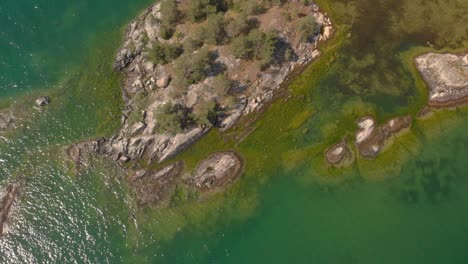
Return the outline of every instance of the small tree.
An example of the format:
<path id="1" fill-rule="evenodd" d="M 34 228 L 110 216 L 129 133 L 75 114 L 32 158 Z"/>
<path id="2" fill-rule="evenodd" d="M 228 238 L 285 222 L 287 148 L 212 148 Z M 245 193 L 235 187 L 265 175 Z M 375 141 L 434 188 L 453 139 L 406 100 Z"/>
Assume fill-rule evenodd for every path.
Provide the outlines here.
<path id="1" fill-rule="evenodd" d="M 222 13 L 216 13 L 218 14 L 213 14 L 209 15 L 207 19 L 207 23 L 205 31 L 205 38 L 207 43 L 209 44 L 218 45 L 223 43 L 226 35 L 226 33 L 224 29 L 225 25 L 224 17 Z"/>
<path id="2" fill-rule="evenodd" d="M 188 85 L 197 83 L 202 80 L 206 78 L 206 70 L 210 67 L 212 58 L 212 54 L 207 48 L 202 48 L 197 52 L 191 55 L 185 54 L 177 59 L 175 69 L 177 78 L 183 78 Z"/>
<path id="3" fill-rule="evenodd" d="M 319 32 L 319 28 L 315 20 L 312 16 L 307 16 L 302 18 L 299 22 L 299 28 L 301 41 L 305 42 L 309 42 L 313 40 L 313 39 Z"/>
<path id="4" fill-rule="evenodd" d="M 233 39 L 230 46 L 231 51 L 236 58 L 245 59 L 251 59 L 252 53 L 252 48 L 251 44 L 246 36 L 240 36 Z"/>
<path id="5" fill-rule="evenodd" d="M 193 113 L 194 121 L 198 124 L 203 126 L 207 126 L 216 125 L 219 113 L 217 108 L 217 103 L 214 101 L 206 102 L 205 100 L 201 100 L 195 105 L 193 109 Z"/>
<path id="6" fill-rule="evenodd" d="M 242 12 L 244 12 L 249 15 L 256 15 L 261 14 L 265 10 L 260 1 L 254 0 L 246 0 L 242 2 L 241 7 Z"/>
<path id="7" fill-rule="evenodd" d="M 195 27 L 190 34 L 190 36 L 195 42 L 200 43 L 200 47 L 201 46 L 204 44 L 205 40 L 206 30 L 204 26 L 198 25 L 200 26 Z"/>
<path id="8" fill-rule="evenodd" d="M 176 0 L 165 0 L 161 2 L 160 11 L 161 9 L 161 20 L 162 24 L 171 25 L 173 25 L 179 21 L 180 13 L 177 7 L 178 4 Z"/>
<path id="9" fill-rule="evenodd" d="M 210 14 L 214 14 L 224 10 L 226 5 L 224 1 L 216 0 L 191 0 L 190 5 L 188 9 L 187 16 L 192 22 L 199 22 L 205 19 Z"/>
<path id="10" fill-rule="evenodd" d="M 214 89 L 218 97 L 225 97 L 229 91 L 232 85 L 232 83 L 225 75 L 221 74 L 219 74 L 214 78 L 212 86 Z"/>
<path id="11" fill-rule="evenodd" d="M 187 119 L 187 113 L 181 105 L 175 105 L 171 103 L 167 103 L 157 108 L 155 112 L 155 116 L 157 121 L 157 131 L 160 133 L 169 133 L 176 134 L 182 132 L 185 127 L 189 123 Z"/>
<path id="12" fill-rule="evenodd" d="M 273 61 L 274 56 L 276 48 L 277 38 L 276 34 L 271 32 L 268 32 L 263 35 L 262 43 L 258 46 L 258 50 L 256 52 L 256 56 L 260 61 L 261 67 L 264 68 L 268 67 Z"/>
<path id="13" fill-rule="evenodd" d="M 253 29 L 246 37 L 241 36 L 234 39 L 231 44 L 231 49 L 233 53 L 237 58 L 246 59 L 255 59 L 260 60 L 262 69 L 271 64 L 273 60 L 276 48 L 277 38 L 276 34 L 271 32 L 265 33 L 257 29 Z"/>
<path id="14" fill-rule="evenodd" d="M 169 39 L 173 36 L 175 29 L 175 24 L 179 21 L 180 15 L 180 13 L 177 7 L 177 5 L 178 5 L 176 0 L 164 0 L 161 4 L 161 12 L 162 16 L 161 17 L 160 36 L 164 39 Z"/>
<path id="15" fill-rule="evenodd" d="M 240 13 L 237 19 L 230 19 L 226 26 L 225 30 L 228 37 L 232 39 L 241 35 L 247 35 L 251 28 L 251 21 L 244 12 Z"/>
<path id="16" fill-rule="evenodd" d="M 183 51 L 180 45 L 174 44 L 163 44 L 159 42 L 155 42 L 152 47 L 148 54 L 148 59 L 155 63 L 156 64 L 166 64 L 172 61 L 181 55 Z"/>
<path id="17" fill-rule="evenodd" d="M 186 39 L 183 44 L 183 49 L 185 53 L 190 54 L 197 50 L 198 49 L 203 45 L 203 42 L 201 42 L 198 40 L 193 39 L 193 38 L 190 37 Z"/>

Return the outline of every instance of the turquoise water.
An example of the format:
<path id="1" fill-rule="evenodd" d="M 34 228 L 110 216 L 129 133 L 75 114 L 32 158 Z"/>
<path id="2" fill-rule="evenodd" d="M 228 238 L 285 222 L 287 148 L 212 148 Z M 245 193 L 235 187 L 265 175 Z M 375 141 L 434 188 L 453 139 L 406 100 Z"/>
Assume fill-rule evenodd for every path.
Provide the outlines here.
<path id="1" fill-rule="evenodd" d="M 127 22 L 152 1 L 147 0 L 129 1 L 28 1 L 4 0 L 0 5 L 0 101 L 29 101 L 26 95 L 39 91 L 53 95 L 53 105 L 42 111 L 29 109 L 14 132 L 0 137 L 0 182 L 3 187 L 14 179 L 23 181 L 25 186 L 17 208 L 13 211 L 8 235 L 0 239 L 0 263 L 329 263 L 466 263 L 468 259 L 468 174 L 466 170 L 468 120 L 465 110 L 443 113 L 437 122 L 450 117 L 454 121 L 431 126 L 428 133 L 422 125 L 414 129 L 414 144 L 422 147 L 416 151 L 409 148 L 410 157 L 397 174 L 386 175 L 386 179 L 369 179 L 367 171 L 356 169 L 337 184 L 321 181 L 323 175 L 306 162 L 289 169 L 285 164 L 275 164 L 272 170 L 257 168 L 254 159 L 247 161 L 248 172 L 236 187 L 242 190 L 226 194 L 226 199 L 233 201 L 231 205 L 211 211 L 198 221 L 190 219 L 197 207 L 166 212 L 158 208 L 148 209 L 143 214 L 127 190 L 119 170 L 104 161 L 97 160 L 95 169 L 77 178 L 70 175 L 64 157 L 64 148 L 74 142 L 111 133 L 118 127 L 120 106 L 119 77 L 110 71 L 113 54 L 120 42 L 120 31 Z M 410 97 L 416 96 L 412 77 L 393 78 L 399 74 L 407 74 L 398 62 L 380 63 L 376 72 L 354 66 L 348 73 L 345 66 L 354 58 L 389 50 L 380 57 L 393 59 L 393 51 L 405 50 L 405 46 L 420 45 L 432 39 L 444 44 L 442 37 L 410 32 L 397 41 L 385 39 L 391 26 L 384 24 L 383 30 L 360 21 L 353 25 L 351 43 L 339 51 L 344 55 L 317 87 L 310 86 L 310 97 L 305 104 L 315 106 L 317 97 L 326 97 L 325 104 L 336 101 L 331 109 L 339 109 L 347 97 L 361 97 L 378 105 L 377 111 L 383 115 L 403 111 L 412 99 L 402 100 L 391 86 L 406 86 L 399 94 Z M 279 152 L 265 154 L 276 160 L 291 151 L 307 147 L 320 140 L 321 120 L 331 115 L 320 113 L 305 123 L 312 132 L 304 136 L 300 127 L 293 135 L 300 134 L 291 146 L 271 147 Z M 346 22 L 351 16 L 364 16 L 369 8 L 381 14 L 391 14 L 396 7 L 389 8 L 387 0 L 373 6 L 364 1 L 348 1 Z M 349 76 L 371 76 L 361 81 L 363 86 L 378 81 L 383 86 L 354 94 L 346 86 L 354 81 Z M 275 142 L 254 141 L 258 145 L 243 145 L 241 149 L 255 153 L 267 148 L 261 144 L 281 145 L 290 144 L 289 139 Z M 166 236 L 163 230 L 172 223 L 180 227 L 174 236 Z M 380 46 L 365 42 L 371 32 Z M 333 7 L 341 10 L 344 2 L 330 1 Z M 385 69 L 392 73 L 387 82 L 381 74 Z M 377 15 L 364 18 L 374 22 L 380 19 Z M 377 178 L 386 173 L 377 171 L 370 172 Z M 448 1 L 447 6 L 456 5 L 455 1 Z M 385 106 L 386 98 L 393 104 Z M 394 21 L 390 16 L 384 22 Z M 158 219 L 152 217 L 161 211 Z"/>

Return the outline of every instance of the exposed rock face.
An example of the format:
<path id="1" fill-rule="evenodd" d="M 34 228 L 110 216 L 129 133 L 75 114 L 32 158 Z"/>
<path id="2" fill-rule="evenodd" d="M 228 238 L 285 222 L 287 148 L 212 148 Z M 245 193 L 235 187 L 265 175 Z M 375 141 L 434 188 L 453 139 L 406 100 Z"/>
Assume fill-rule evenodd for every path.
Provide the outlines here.
<path id="1" fill-rule="evenodd" d="M 156 204 L 168 198 L 172 193 L 180 177 L 183 167 L 182 163 L 178 162 L 165 167 L 156 171 L 148 171 L 142 170 L 137 172 L 129 179 L 131 186 L 133 186 L 138 198 L 138 206 L 144 206 L 148 204 Z"/>
<path id="2" fill-rule="evenodd" d="M 412 122 L 412 116 L 404 116 L 402 117 L 397 117 L 390 120 L 386 123 L 384 125 L 378 126 L 375 125 L 375 120 L 371 117 L 364 117 L 358 120 L 358 126 L 360 129 L 357 133 L 355 142 L 358 150 L 362 157 L 365 158 L 371 159 L 377 156 L 381 151 L 385 143 L 385 140 L 391 136 L 410 126 Z"/>
<path id="3" fill-rule="evenodd" d="M 41 96 L 43 97 L 40 97 L 35 100 L 35 104 L 38 106 L 44 106 L 49 104 L 50 102 L 50 97 L 46 96 Z"/>
<path id="4" fill-rule="evenodd" d="M 348 146 L 346 141 L 343 141 L 336 144 L 325 151 L 325 157 L 327 161 L 331 164 L 335 166 L 339 166 L 346 162 L 347 161 L 351 161 L 353 160 L 353 156 Z"/>
<path id="5" fill-rule="evenodd" d="M 18 191 L 17 187 L 13 184 L 9 184 L 5 192 L 1 201 L 0 202 L 0 236 L 4 234 L 5 228 L 6 223 L 8 219 L 8 215 L 17 195 Z"/>
<path id="6" fill-rule="evenodd" d="M 412 117 L 408 115 L 409 116 L 402 116 L 391 119 L 384 124 L 379 126 L 373 117 L 369 116 L 365 116 L 357 120 L 358 130 L 355 135 L 355 145 L 358 153 L 364 158 L 369 159 L 373 159 L 380 153 L 386 142 L 386 140 L 398 133 L 406 128 L 409 128 L 412 122 Z M 327 162 L 337 167 L 345 166 L 351 163 L 354 159 L 353 151 L 350 150 L 345 140 L 336 144 L 325 151 L 325 157 Z"/>
<path id="7" fill-rule="evenodd" d="M 168 76 L 162 76 L 161 78 L 157 80 L 156 85 L 160 88 L 165 88 L 169 85 L 170 79 L 170 77 Z"/>
<path id="8" fill-rule="evenodd" d="M 447 54 L 427 53 L 416 58 L 415 61 L 417 67 L 429 87 L 429 106 L 439 107 L 448 106 L 464 102 L 468 100 L 468 54 L 463 55 Z"/>
<path id="9" fill-rule="evenodd" d="M 14 124 L 15 119 L 12 113 L 10 112 L 3 112 L 5 113 L 0 113 L 0 132 L 9 128 L 10 127 Z"/>
<path id="10" fill-rule="evenodd" d="M 357 124 L 359 128 L 360 129 L 356 135 L 356 143 L 359 144 L 369 139 L 369 138 L 372 134 L 374 131 L 375 125 L 375 121 L 372 117 L 368 116 L 360 119 Z"/>
<path id="11" fill-rule="evenodd" d="M 74 163 L 74 171 L 75 175 L 77 175 L 86 168 L 88 167 L 87 160 L 87 155 L 92 152 L 96 153 L 99 151 L 100 147 L 100 142 L 102 141 L 84 141 L 86 142 L 81 142 L 74 144 L 67 149 L 66 152 L 68 156 Z"/>
<path id="12" fill-rule="evenodd" d="M 242 162 L 240 158 L 233 152 L 224 152 L 222 153 L 216 153 L 201 162 L 195 170 L 192 176 L 189 181 L 193 185 L 200 189 L 205 191 L 212 190 L 218 187 L 222 187 L 226 186 L 231 183 L 240 175 L 242 167 Z"/>

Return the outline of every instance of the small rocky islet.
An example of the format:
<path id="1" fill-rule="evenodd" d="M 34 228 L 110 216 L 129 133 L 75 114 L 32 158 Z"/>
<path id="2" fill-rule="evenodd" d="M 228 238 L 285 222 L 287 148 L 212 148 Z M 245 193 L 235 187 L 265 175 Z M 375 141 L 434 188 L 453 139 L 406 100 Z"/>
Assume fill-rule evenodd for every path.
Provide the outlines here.
<path id="1" fill-rule="evenodd" d="M 11 208 L 15 201 L 17 197 L 19 192 L 17 184 L 9 184 L 1 197 L 3 198 L 0 201 L 0 236 L 4 234 L 5 233 L 8 219 Z"/>
<path id="2" fill-rule="evenodd" d="M 465 103 L 468 99 L 468 54 L 452 54 L 448 53 L 442 54 L 430 52 L 420 55 L 414 59 L 414 63 L 428 86 L 429 99 L 427 105 L 418 114 L 416 118 L 421 118 L 426 115 L 434 109 L 458 106 Z M 365 116 L 360 118 L 356 121 L 357 129 L 354 141 L 356 149 L 360 156 L 365 159 L 374 159 L 382 150 L 388 139 L 405 129 L 410 127 L 413 121 L 413 117 L 409 115 L 394 118 L 382 125 L 377 125 L 375 118 L 371 116 Z M 346 166 L 351 164 L 354 159 L 353 152 L 350 146 L 344 140 L 325 150 L 324 155 L 327 162 L 336 167 Z"/>

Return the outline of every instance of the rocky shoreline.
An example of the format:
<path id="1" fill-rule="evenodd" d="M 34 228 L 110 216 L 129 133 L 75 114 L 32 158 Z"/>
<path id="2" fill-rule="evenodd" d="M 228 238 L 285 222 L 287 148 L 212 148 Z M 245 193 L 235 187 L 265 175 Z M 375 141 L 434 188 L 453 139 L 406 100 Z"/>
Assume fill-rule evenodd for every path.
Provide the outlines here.
<path id="1" fill-rule="evenodd" d="M 430 52 L 419 56 L 414 59 L 415 64 L 426 83 L 428 87 L 429 96 L 428 105 L 418 113 L 417 118 L 421 118 L 431 112 L 433 108 L 440 108 L 451 107 L 463 104 L 468 101 L 468 54 L 459 55 L 446 53 L 440 54 Z M 382 125 L 378 126 L 373 116 L 366 116 L 359 118 L 356 122 L 358 129 L 355 136 L 354 143 L 357 151 L 363 159 L 373 159 L 378 156 L 391 137 L 410 127 L 413 121 L 413 117 L 408 115 L 394 118 Z M 343 167 L 343 160 L 348 160 L 344 164 L 349 166 L 352 162 L 349 158 L 353 152 L 346 142 L 342 141 L 325 150 L 324 155 L 327 163 L 336 167 Z"/>
<path id="2" fill-rule="evenodd" d="M 221 101 L 225 100 L 205 91 L 205 87 L 212 85 L 215 79 L 210 72 L 204 81 L 189 86 L 186 94 L 175 98 L 170 97 L 171 91 L 176 88 L 173 73 L 167 65 L 156 64 L 149 60 L 147 52 L 155 41 L 170 45 L 172 40 L 167 41 L 160 37 L 161 3 L 157 3 L 146 10 L 127 27 L 124 44 L 118 51 L 113 69 L 123 74 L 122 89 L 125 105 L 121 119 L 122 127 L 113 137 L 77 143 L 67 149 L 67 154 L 75 164 L 75 173 L 78 173 L 87 166 L 86 157 L 89 153 L 96 153 L 110 158 L 123 168 L 128 176 L 128 182 L 135 189 L 139 205 L 158 204 L 167 199 L 179 185 L 202 192 L 208 192 L 228 186 L 241 174 L 243 163 L 241 158 L 234 152 L 215 153 L 203 160 L 193 172 L 182 175 L 183 163 L 177 162 L 155 171 L 145 169 L 142 162 L 148 165 L 163 162 L 176 155 L 205 135 L 211 129 L 229 130 L 242 117 L 258 111 L 273 98 L 275 92 L 293 71 L 308 64 L 321 55 L 316 46 L 321 42 L 329 39 L 333 33 L 333 27 L 328 17 L 314 4 L 303 6 L 302 1 L 290 0 L 287 8 L 293 8 L 300 11 L 300 17 L 311 17 L 320 28 L 320 32 L 310 41 L 300 41 L 294 25 L 295 21 L 280 15 L 284 10 L 278 7 L 274 7 L 262 15 L 251 16 L 262 30 L 277 30 L 278 40 L 273 63 L 262 71 L 254 70 L 255 74 L 249 78 L 237 71 L 251 65 L 227 53 L 224 46 L 210 47 L 217 54 L 214 64 L 224 70 L 224 75 L 229 77 L 233 84 L 230 94 L 235 100 L 235 104 L 230 106 L 222 105 L 223 114 L 219 116 L 215 126 L 205 125 L 188 127 L 177 133 L 162 133 L 157 131 L 158 121 L 155 112 L 158 108 L 168 103 L 182 105 L 187 108 L 192 108 L 202 101 L 209 102 L 214 100 Z M 280 52 L 283 57 L 286 50 L 291 53 L 291 59 L 285 60 L 278 57 Z M 176 28 L 183 33 L 187 25 L 182 24 Z M 146 101 L 145 107 L 141 107 L 141 96 Z M 180 1 L 181 6 L 187 1 Z M 139 121 L 134 122 L 135 115 Z"/>
<path id="3" fill-rule="evenodd" d="M 0 202 L 0 236 L 4 234 L 6 230 L 6 226 L 8 218 L 12 205 L 13 205 L 18 194 L 18 188 L 17 186 L 13 184 L 9 184 L 6 189 L 2 199 Z"/>

